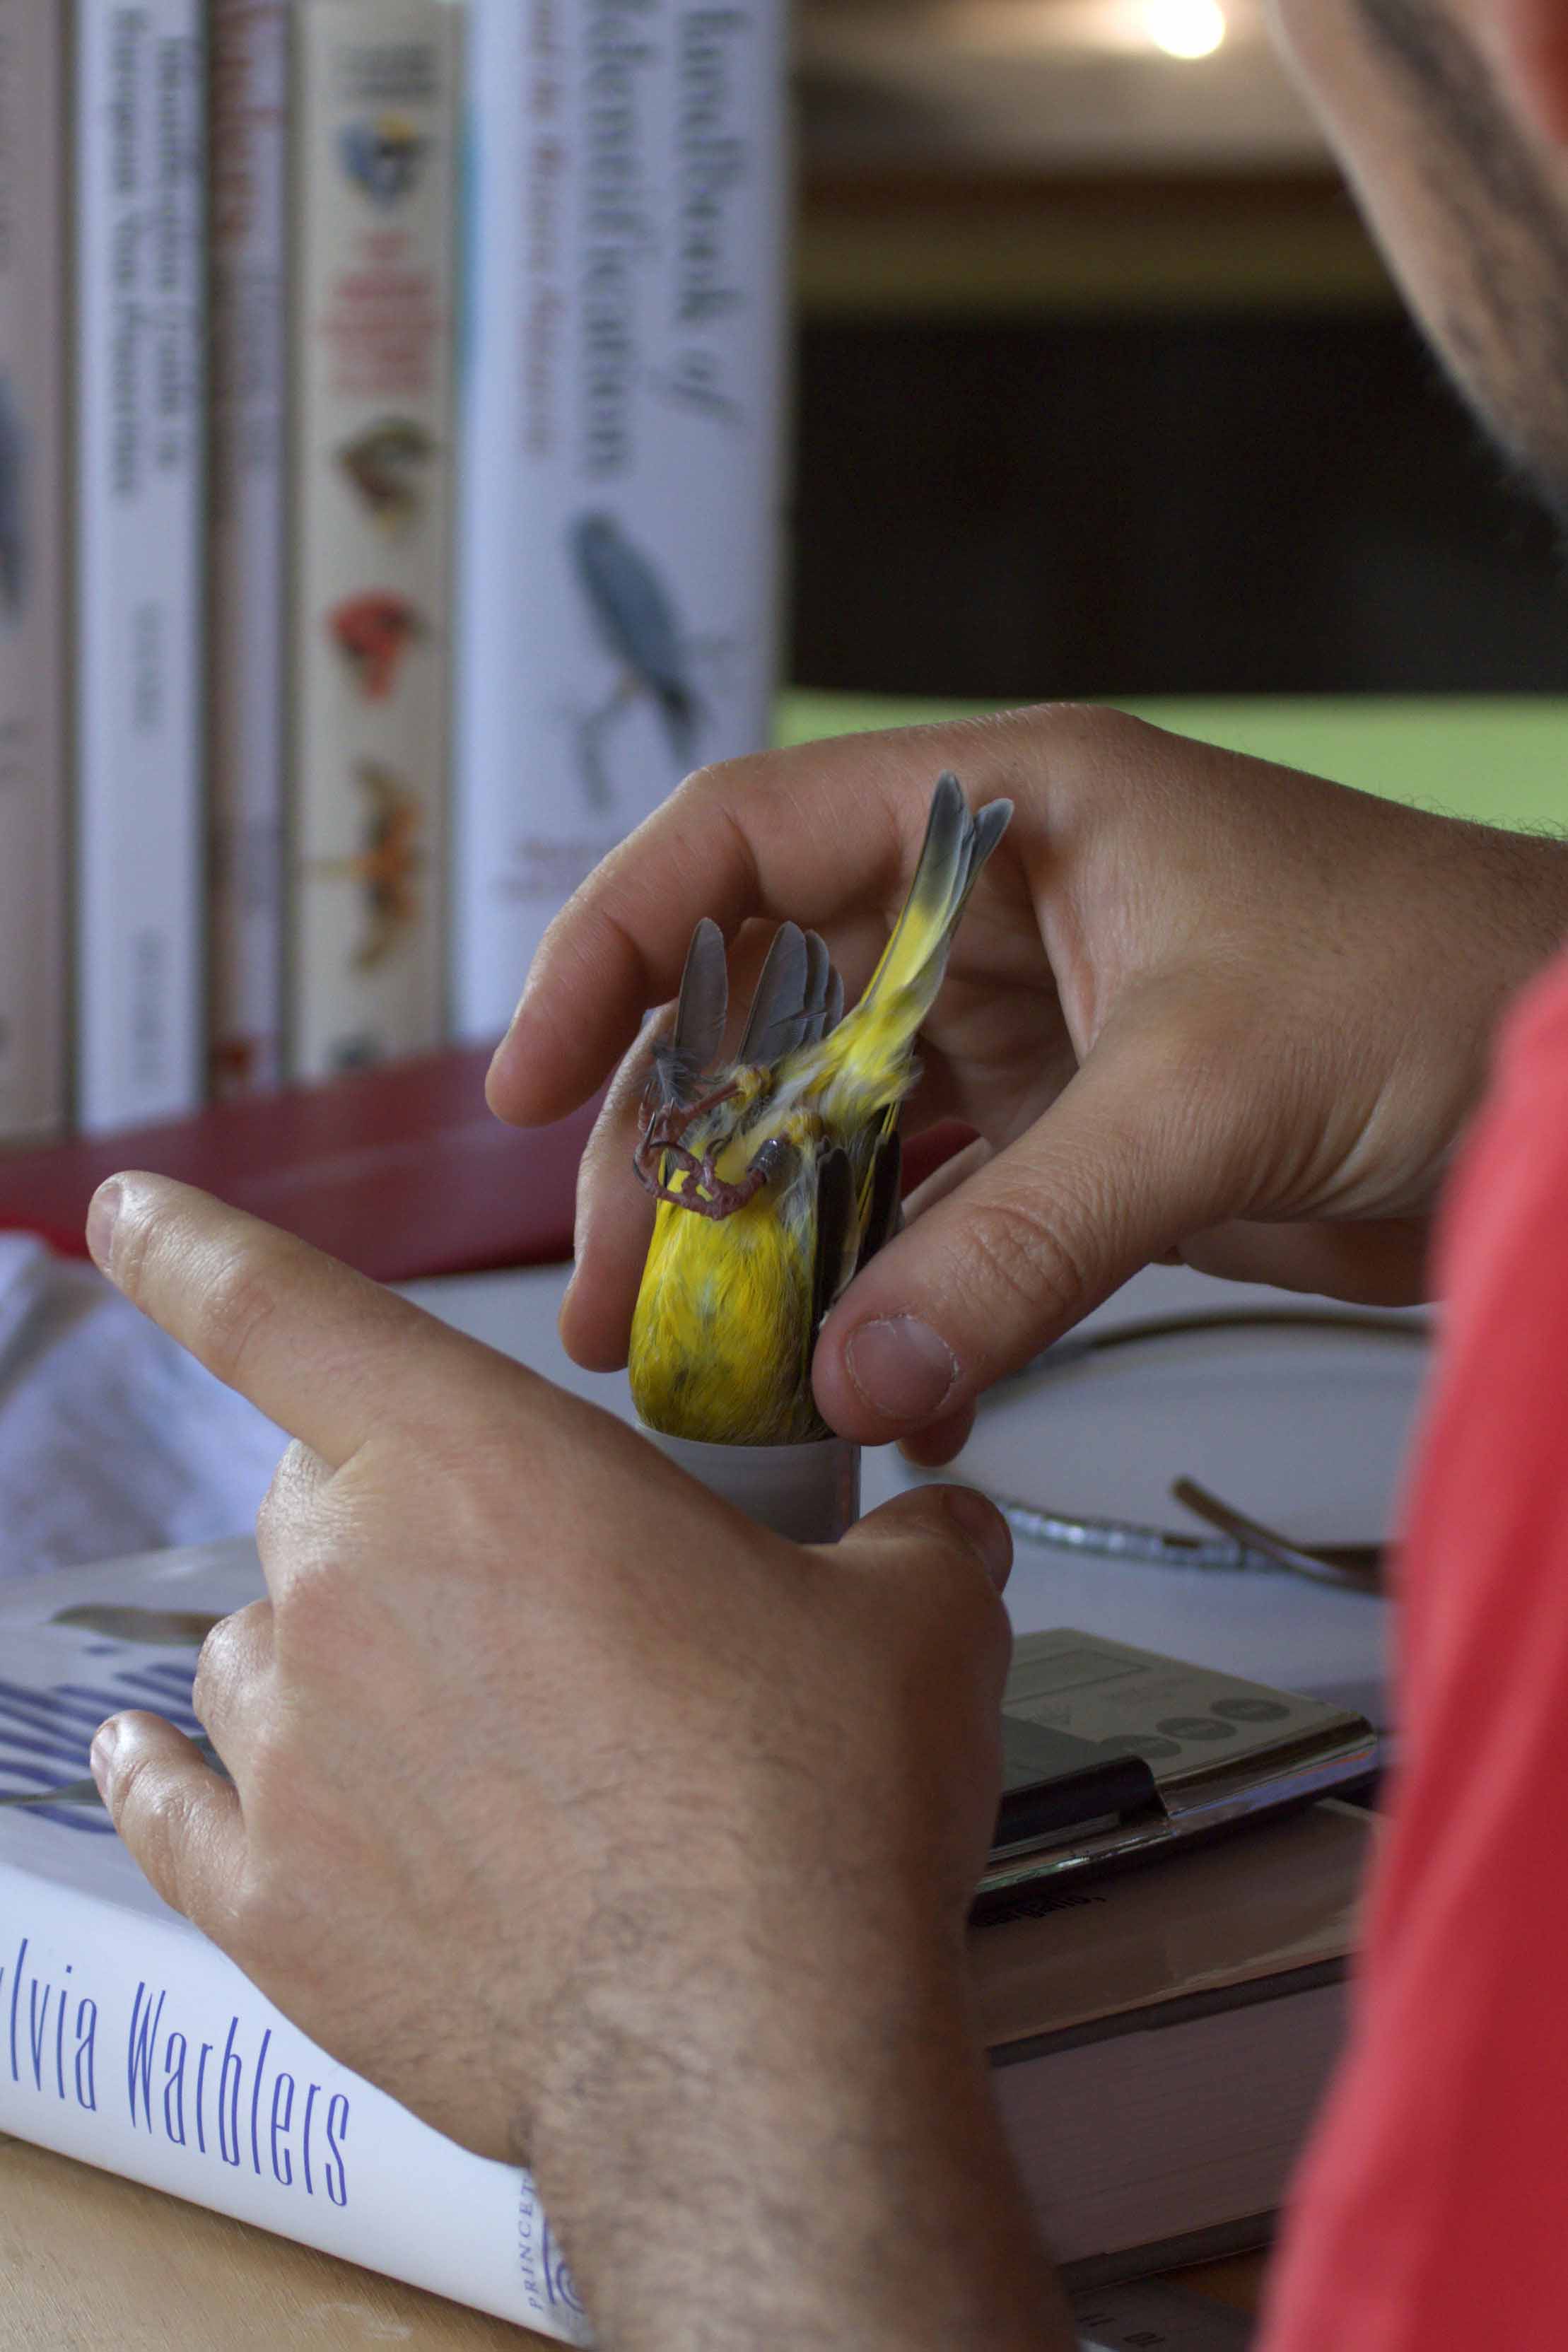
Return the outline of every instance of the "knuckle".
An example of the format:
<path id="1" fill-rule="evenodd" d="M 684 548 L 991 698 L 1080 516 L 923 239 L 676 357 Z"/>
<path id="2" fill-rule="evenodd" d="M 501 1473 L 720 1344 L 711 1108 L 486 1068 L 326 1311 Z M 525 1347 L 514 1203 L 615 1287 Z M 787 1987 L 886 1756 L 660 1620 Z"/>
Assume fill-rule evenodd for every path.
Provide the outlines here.
<path id="1" fill-rule="evenodd" d="M 950 1524 L 942 1528 L 934 1584 L 938 1600 L 937 1622 L 945 1639 L 953 1640 L 984 1656 L 1000 1647 L 1003 1654 L 1010 1643 L 1010 1623 L 1002 1596 L 979 1557 L 969 1546 L 955 1543 Z"/>
<path id="2" fill-rule="evenodd" d="M 258 1540 L 264 1548 L 283 1541 L 297 1531 L 315 1496 L 315 1456 L 300 1441 L 292 1441 L 281 1457 L 258 1507 L 257 1517 Z"/>
<path id="3" fill-rule="evenodd" d="M 191 1706 L 195 1717 L 208 1730 L 212 1730 L 213 1716 L 230 1680 L 230 1660 L 233 1643 L 232 1619 L 224 1620 L 211 1629 L 201 1646 L 192 1685 Z"/>
<path id="4" fill-rule="evenodd" d="M 236 1699 L 243 1695 L 244 1684 L 265 1654 L 272 1610 L 270 1601 L 259 1600 L 213 1624 L 199 1651 L 192 1689 L 192 1707 L 200 1721 L 212 1732 L 215 1714 L 229 1712 Z"/>
<path id="5" fill-rule="evenodd" d="M 209 1367 L 226 1386 L 239 1385 L 247 1361 L 276 1313 L 278 1303 L 272 1268 L 265 1254 L 247 1246 L 232 1255 L 208 1287 L 202 1305 L 203 1351 Z"/>
<path id="6" fill-rule="evenodd" d="M 1066 1234 L 1040 1203 L 1016 1193 L 995 1195 L 968 1208 L 963 1226 L 964 1265 L 962 1269 L 966 1291 L 993 1311 L 998 1297 L 1033 1321 L 1061 1310 L 1086 1295 L 1087 1284 L 1079 1256 Z"/>
<path id="7" fill-rule="evenodd" d="M 116 1815 L 121 1831 L 132 1842 L 142 1866 L 159 1892 L 179 1908 L 183 1848 L 191 1816 L 190 1795 L 184 1785 L 159 1768 L 153 1757 L 134 1757 L 125 1768 L 116 1791 Z"/>
<path id="8" fill-rule="evenodd" d="M 1047 735 L 1058 746 L 1087 751 L 1118 749 L 1152 731 L 1142 720 L 1112 707 L 1053 698 L 1014 711 L 996 714 L 994 722 L 1010 733 L 1021 731 L 1033 749 L 1037 747 L 1040 735 Z"/>
<path id="9" fill-rule="evenodd" d="M 691 800 L 725 801 L 748 788 L 759 767 L 766 764 L 768 754 L 751 753 L 707 763 L 688 774 L 679 788 L 682 797 Z"/>
<path id="10" fill-rule="evenodd" d="M 281 1465 L 266 1489 L 257 1511 L 256 1532 L 258 1546 L 264 1558 L 284 1534 L 291 1518 L 290 1497 L 281 1480 Z"/>

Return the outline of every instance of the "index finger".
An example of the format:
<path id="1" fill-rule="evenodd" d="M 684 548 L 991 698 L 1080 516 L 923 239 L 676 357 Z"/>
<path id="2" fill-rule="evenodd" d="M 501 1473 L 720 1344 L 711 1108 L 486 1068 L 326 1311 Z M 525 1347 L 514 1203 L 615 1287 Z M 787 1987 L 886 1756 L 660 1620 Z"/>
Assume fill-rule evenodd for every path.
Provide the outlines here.
<path id="1" fill-rule="evenodd" d="M 727 761 L 691 777 L 593 872 L 552 925 L 537 953 L 513 1024 L 497 1052 L 486 1089 L 492 1110 L 519 1126 L 555 1120 L 588 1098 L 626 1052 L 647 1007 L 674 996 L 694 926 L 707 915 L 731 938 L 749 916 L 784 918 L 826 931 L 879 891 L 894 900 L 907 884 L 910 860 L 926 822 L 931 787 L 944 766 L 957 770 L 973 800 L 985 800 L 1016 781 L 1020 744 L 1016 715 L 838 738 Z"/>
<path id="2" fill-rule="evenodd" d="M 176 1180 L 137 1171 L 116 1175 L 100 1187 L 89 1208 L 87 1234 L 93 1258 L 127 1297 L 217 1377 L 335 1469 L 348 1461 L 372 1433 L 396 1422 L 411 1427 L 439 1427 L 462 1412 L 475 1358 L 489 1354 L 405 1300 L 293 1236 Z"/>

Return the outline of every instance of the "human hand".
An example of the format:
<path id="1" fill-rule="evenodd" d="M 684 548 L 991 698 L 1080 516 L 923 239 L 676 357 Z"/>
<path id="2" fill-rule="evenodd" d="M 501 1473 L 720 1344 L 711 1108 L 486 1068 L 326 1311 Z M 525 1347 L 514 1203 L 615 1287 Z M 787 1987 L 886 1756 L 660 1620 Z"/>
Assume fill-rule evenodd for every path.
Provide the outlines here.
<path id="1" fill-rule="evenodd" d="M 876 1514 L 832 1550 L 805 1551 L 758 1529 L 687 1480 L 632 1431 L 273 1229 L 172 1181 L 131 1174 L 99 1193 L 89 1231 L 97 1261 L 132 1300 L 292 1435 L 258 1528 L 268 1596 L 220 1624 L 202 1649 L 194 1702 L 233 1783 L 155 1717 L 123 1717 L 99 1736 L 93 1760 L 117 1827 L 159 1892 L 202 1927 L 304 2032 L 434 2125 L 487 2156 L 531 2161 L 602 2330 L 624 2345 L 705 2342 L 692 2312 L 734 2315 L 759 2309 L 858 2312 L 857 2344 L 958 2343 L 972 2340 L 1037 2345 L 1047 2290 L 967 2028 L 962 1928 L 995 1817 L 1006 1530 L 980 1498 L 927 1491 Z M 913 2238 L 894 2281 L 873 2255 L 894 2211 Z"/>
<path id="2" fill-rule="evenodd" d="M 899 1437 L 928 1462 L 949 1458 L 966 1435 L 973 1401 L 1150 1260 L 1173 1255 L 1211 1272 L 1365 1301 L 1406 1302 L 1424 1294 L 1426 1223 L 1453 1148 L 1479 1093 L 1497 1014 L 1568 929 L 1568 847 L 1436 817 L 1162 732 L 1110 710 L 1063 707 L 818 744 L 730 762 L 696 775 L 592 876 L 549 932 L 489 1082 L 492 1107 L 517 1124 L 549 1120 L 585 1099 L 626 1054 L 583 1167 L 576 1276 L 562 1317 L 566 1347 L 585 1366 L 622 1362 L 653 1210 L 630 1170 L 647 1041 L 631 1044 L 644 1010 L 673 994 L 695 919 L 711 913 L 747 961 L 758 924 L 790 918 L 824 932 L 853 992 L 868 974 L 907 883 L 936 772 L 953 768 L 973 806 L 1008 794 L 1016 813 L 957 930 L 946 985 L 922 1034 L 923 1076 L 905 1122 L 961 1118 L 982 1140 L 910 1201 L 911 1227 L 872 1261 L 826 1321 L 816 1353 L 815 1393 L 831 1426 L 866 1443 Z"/>

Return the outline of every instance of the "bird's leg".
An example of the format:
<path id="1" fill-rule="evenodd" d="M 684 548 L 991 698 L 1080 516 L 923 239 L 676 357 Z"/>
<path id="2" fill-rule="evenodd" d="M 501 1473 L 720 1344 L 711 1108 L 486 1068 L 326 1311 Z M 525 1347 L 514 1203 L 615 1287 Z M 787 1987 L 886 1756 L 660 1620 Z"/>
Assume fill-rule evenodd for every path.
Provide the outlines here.
<path id="1" fill-rule="evenodd" d="M 657 1161 L 670 1159 L 691 1181 L 706 1176 L 710 1183 L 714 1181 L 710 1154 L 700 1160 L 683 1145 L 682 1139 L 694 1120 L 730 1099 L 738 1089 L 734 1082 L 690 1105 L 673 1103 L 657 1105 L 651 1111 L 634 1157 L 634 1168 L 641 1182 L 656 1198 L 678 1201 L 682 1197 L 664 1184 L 657 1173 Z"/>
<path id="2" fill-rule="evenodd" d="M 666 1155 L 681 1166 L 689 1178 L 687 1189 L 678 1192 L 639 1166 L 637 1171 L 645 1187 L 656 1199 L 710 1219 L 723 1220 L 749 1203 L 768 1181 L 769 1171 L 760 1156 L 739 1183 L 729 1183 L 713 1175 L 710 1160 L 700 1160 L 679 1147 L 666 1147 Z"/>
<path id="3" fill-rule="evenodd" d="M 712 1219 L 724 1219 L 748 1204 L 784 1168 L 793 1156 L 793 1146 L 778 1136 L 763 1144 L 742 1179 L 732 1183 L 718 1176 L 711 1150 L 699 1157 L 680 1141 L 692 1121 L 731 1098 L 738 1089 L 733 1082 L 689 1108 L 671 1106 L 657 1110 L 650 1118 L 634 1158 L 634 1169 L 645 1189 L 658 1200 Z M 684 1190 L 676 1190 L 658 1172 L 656 1160 L 669 1162 L 688 1179 Z"/>
<path id="4" fill-rule="evenodd" d="M 792 1145 L 776 1136 L 763 1145 L 742 1179 L 732 1183 L 718 1177 L 710 1152 L 700 1158 L 680 1145 L 668 1142 L 659 1147 L 664 1157 L 674 1161 L 688 1179 L 685 1190 L 676 1191 L 647 1168 L 644 1156 L 648 1143 L 640 1148 L 634 1163 L 640 1181 L 656 1199 L 716 1221 L 729 1217 L 746 1206 L 795 1157 Z"/>
<path id="5" fill-rule="evenodd" d="M 679 1147 L 683 1137 L 693 1121 L 720 1107 L 738 1092 L 738 1080 L 690 1104 L 678 1102 L 656 1104 L 651 1111 L 639 1149 L 639 1153 L 657 1149 L 674 1149 Z"/>

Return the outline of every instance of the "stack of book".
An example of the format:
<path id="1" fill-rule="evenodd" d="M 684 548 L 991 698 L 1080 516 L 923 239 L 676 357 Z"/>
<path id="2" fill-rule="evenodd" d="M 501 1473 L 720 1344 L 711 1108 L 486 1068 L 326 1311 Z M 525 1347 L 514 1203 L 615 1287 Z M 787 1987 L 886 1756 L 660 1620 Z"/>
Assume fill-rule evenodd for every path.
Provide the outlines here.
<path id="1" fill-rule="evenodd" d="M 763 742 L 772 698 L 783 381 L 784 10 L 467 0 L 0 0 L 0 1142 L 107 1132 L 186 1114 L 204 1103 L 492 1035 L 503 1024 L 544 924 L 587 870 L 696 763 Z"/>

